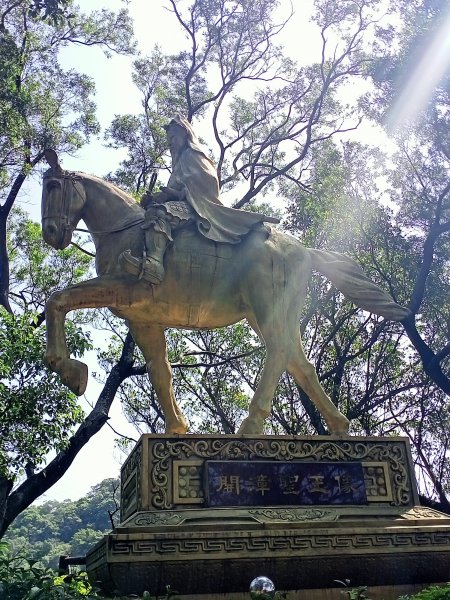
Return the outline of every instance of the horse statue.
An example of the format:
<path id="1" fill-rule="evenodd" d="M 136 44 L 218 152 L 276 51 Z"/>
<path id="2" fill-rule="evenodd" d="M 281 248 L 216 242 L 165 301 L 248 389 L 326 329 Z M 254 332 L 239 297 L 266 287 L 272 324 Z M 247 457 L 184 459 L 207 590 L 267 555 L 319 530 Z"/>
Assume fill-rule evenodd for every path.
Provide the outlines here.
<path id="1" fill-rule="evenodd" d="M 97 277 L 53 293 L 46 305 L 47 342 L 46 363 L 76 395 L 82 395 L 86 389 L 88 370 L 85 364 L 69 357 L 64 328 L 66 314 L 72 310 L 106 307 L 114 314 L 126 320 L 134 340 L 144 355 L 149 375 L 165 417 L 166 433 L 185 434 L 189 426 L 177 403 L 172 386 L 172 371 L 168 360 L 164 328 L 209 329 L 227 326 L 246 319 L 266 346 L 266 359 L 260 380 L 250 404 L 248 415 L 239 428 L 240 434 L 262 434 L 265 419 L 270 415 L 272 401 L 279 378 L 284 371 L 288 372 L 311 399 L 323 417 L 331 434 L 346 435 L 350 422 L 336 407 L 320 385 L 315 369 L 305 356 L 300 337 L 299 320 L 311 270 L 315 269 L 327 277 L 343 294 L 363 309 L 393 320 L 403 320 L 409 313 L 366 277 L 357 263 L 341 254 L 304 247 L 293 237 L 267 225 L 254 229 L 238 244 L 215 243 L 202 237 L 191 228 L 181 229 L 164 257 L 166 275 L 161 285 L 153 285 L 126 272 L 120 266 L 119 256 L 129 249 L 134 256 L 142 256 L 144 210 L 134 199 L 114 185 L 93 175 L 62 170 L 54 150 L 45 154 L 51 168 L 44 174 L 42 202 L 42 231 L 44 240 L 55 249 L 67 248 L 80 219 L 84 221 L 95 245 Z"/>

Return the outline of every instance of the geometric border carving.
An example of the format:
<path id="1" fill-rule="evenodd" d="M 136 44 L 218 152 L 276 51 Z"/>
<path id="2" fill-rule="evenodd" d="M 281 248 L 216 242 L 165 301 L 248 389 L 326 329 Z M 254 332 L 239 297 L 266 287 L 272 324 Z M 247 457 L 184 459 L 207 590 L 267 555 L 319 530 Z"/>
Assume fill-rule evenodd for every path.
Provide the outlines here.
<path id="1" fill-rule="evenodd" d="M 204 504 L 204 495 L 202 479 L 202 469 L 203 461 L 199 460 L 173 460 L 173 499 L 175 504 Z"/>
<path id="2" fill-rule="evenodd" d="M 305 535 L 300 532 L 294 533 L 284 530 L 282 535 L 239 536 L 216 533 L 210 536 L 190 535 L 186 537 L 160 534 L 143 539 L 129 539 L 129 536 L 111 536 L 108 553 L 111 559 L 117 560 L 124 555 L 138 559 L 153 556 L 159 560 L 181 560 L 195 553 L 195 559 L 224 557 L 260 555 L 258 556 L 272 555 L 275 551 L 278 557 L 299 554 L 303 557 L 309 555 L 324 555 L 337 551 L 347 554 L 366 554 L 376 552 L 380 553 L 387 552 L 392 553 L 421 551 L 435 551 L 450 547 L 450 530 L 435 532 L 414 532 L 410 531 L 377 533 L 371 532 L 359 532 L 353 535 L 347 532 L 333 533 L 314 533 Z"/>
<path id="3" fill-rule="evenodd" d="M 363 462 L 362 464 L 368 502 L 389 502 L 393 500 L 393 492 L 388 470 L 388 466 L 386 462 L 377 462 Z"/>

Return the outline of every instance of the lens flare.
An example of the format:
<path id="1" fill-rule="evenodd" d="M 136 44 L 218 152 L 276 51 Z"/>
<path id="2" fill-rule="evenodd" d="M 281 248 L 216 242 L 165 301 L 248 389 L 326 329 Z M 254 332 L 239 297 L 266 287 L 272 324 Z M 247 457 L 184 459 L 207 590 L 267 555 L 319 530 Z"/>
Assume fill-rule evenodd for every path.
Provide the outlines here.
<path id="1" fill-rule="evenodd" d="M 435 33 L 432 40 L 424 50 L 423 54 L 401 93 L 397 99 L 390 112 L 387 122 L 388 127 L 393 132 L 419 120 L 422 113 L 443 76 L 450 67 L 450 12 Z"/>

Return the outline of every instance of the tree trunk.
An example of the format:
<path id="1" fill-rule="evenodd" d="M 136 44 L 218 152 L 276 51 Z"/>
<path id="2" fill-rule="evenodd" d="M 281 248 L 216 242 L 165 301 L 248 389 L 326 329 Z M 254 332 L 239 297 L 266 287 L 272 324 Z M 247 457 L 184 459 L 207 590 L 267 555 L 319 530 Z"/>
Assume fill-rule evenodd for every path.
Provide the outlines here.
<path id="1" fill-rule="evenodd" d="M 8 214 L 3 206 L 0 210 L 0 306 L 3 306 L 10 314 L 12 311 L 9 301 L 9 263 L 7 247 L 7 220 Z"/>
<path id="2" fill-rule="evenodd" d="M 13 482 L 0 478 L 0 539 L 17 516 L 33 503 L 39 497 L 54 485 L 67 471 L 79 452 L 88 442 L 103 426 L 109 418 L 108 414 L 118 388 L 127 377 L 133 374 L 134 351 L 135 345 L 133 338 L 128 334 L 119 361 L 111 370 L 103 389 L 93 409 L 80 426 L 69 441 L 67 448 L 59 453 L 45 468 L 29 477 L 15 490 L 11 493 Z"/>

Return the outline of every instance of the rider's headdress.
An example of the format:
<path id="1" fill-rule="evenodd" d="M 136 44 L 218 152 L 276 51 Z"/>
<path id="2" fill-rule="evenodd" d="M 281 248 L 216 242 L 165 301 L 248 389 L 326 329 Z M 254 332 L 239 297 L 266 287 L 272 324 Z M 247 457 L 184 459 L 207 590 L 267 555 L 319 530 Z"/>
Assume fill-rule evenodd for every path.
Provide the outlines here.
<path id="1" fill-rule="evenodd" d="M 183 116 L 180 114 L 176 114 L 164 128 L 167 131 L 171 124 L 175 124 L 180 127 L 185 131 L 187 144 L 190 148 L 196 151 L 201 153 L 212 164 L 214 164 L 212 160 L 209 157 L 205 149 L 200 142 L 192 127 L 191 123 Z"/>

